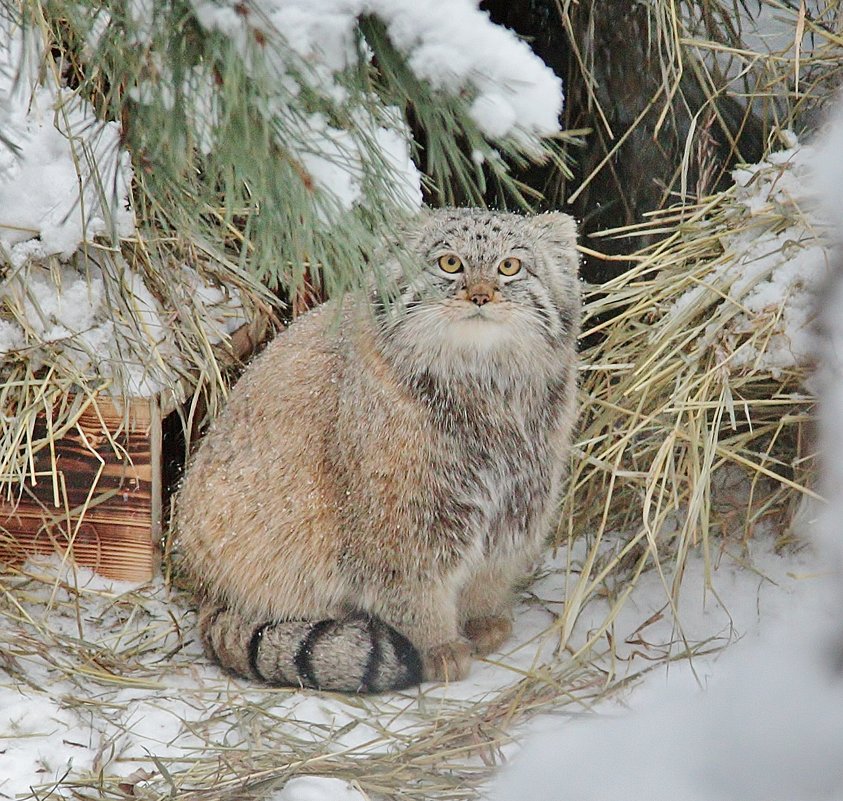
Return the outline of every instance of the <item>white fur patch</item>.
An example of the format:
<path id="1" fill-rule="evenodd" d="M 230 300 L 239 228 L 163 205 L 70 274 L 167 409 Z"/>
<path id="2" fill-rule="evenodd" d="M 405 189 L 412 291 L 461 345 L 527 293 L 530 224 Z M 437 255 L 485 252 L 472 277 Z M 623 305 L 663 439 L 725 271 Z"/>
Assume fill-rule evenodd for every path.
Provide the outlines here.
<path id="1" fill-rule="evenodd" d="M 470 349 L 482 351 L 497 349 L 512 343 L 513 335 L 511 327 L 504 323 L 491 319 L 488 315 L 478 314 L 447 322 L 442 330 L 442 342 L 458 349 Z"/>
<path id="2" fill-rule="evenodd" d="M 520 304 L 491 302 L 480 308 L 463 301 L 447 300 L 421 303 L 409 311 L 391 331 L 386 346 L 403 369 L 417 373 L 428 371 L 446 380 L 458 380 L 470 376 L 475 383 L 523 382 L 528 377 L 556 370 L 559 363 L 558 355 L 544 334 L 544 326 L 533 308 Z"/>

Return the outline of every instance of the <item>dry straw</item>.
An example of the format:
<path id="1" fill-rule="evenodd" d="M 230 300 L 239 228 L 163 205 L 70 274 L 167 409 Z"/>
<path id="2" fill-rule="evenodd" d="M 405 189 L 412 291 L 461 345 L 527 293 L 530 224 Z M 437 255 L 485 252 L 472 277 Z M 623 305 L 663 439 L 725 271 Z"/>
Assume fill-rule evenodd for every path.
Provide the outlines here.
<path id="1" fill-rule="evenodd" d="M 650 223 L 626 234 L 669 227 L 672 232 L 657 244 L 635 254 L 633 268 L 596 289 L 588 305 L 586 335 L 600 340 L 586 351 L 581 429 L 562 535 L 570 539 L 580 532 L 592 532 L 595 553 L 601 539 L 621 530 L 628 538 L 618 561 L 650 562 L 662 572 L 669 597 L 676 596 L 688 552 L 700 549 L 710 569 L 722 547 L 748 540 L 756 530 L 787 532 L 790 519 L 803 499 L 818 499 L 812 487 L 815 465 L 811 431 L 812 399 L 805 386 L 812 366 L 798 363 L 787 369 L 771 369 L 760 359 L 733 370 L 729 363 L 740 350 L 763 353 L 771 339 L 782 334 L 779 314 L 750 312 L 731 292 L 734 278 L 722 269 L 743 257 L 728 244 L 742 242 L 742 235 L 792 226 L 795 209 L 770 209 L 761 217 L 751 214 L 731 190 L 706 199 L 702 204 L 656 214 Z M 586 598 L 617 565 L 608 565 L 599 574 L 584 577 L 588 587 L 574 592 L 574 599 Z M 570 599 L 560 625 L 567 631 L 580 610 Z M 681 300 L 700 287 L 691 306 Z M 735 349 L 730 352 L 722 347 L 725 340 Z"/>

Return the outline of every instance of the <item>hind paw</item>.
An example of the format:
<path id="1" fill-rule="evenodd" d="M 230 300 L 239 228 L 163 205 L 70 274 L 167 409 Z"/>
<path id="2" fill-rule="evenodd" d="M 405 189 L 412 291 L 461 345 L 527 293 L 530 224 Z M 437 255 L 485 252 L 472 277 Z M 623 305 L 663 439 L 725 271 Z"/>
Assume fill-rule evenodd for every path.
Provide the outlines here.
<path id="1" fill-rule="evenodd" d="M 427 650 L 424 655 L 424 671 L 426 680 L 451 682 L 460 680 L 466 677 L 470 670 L 473 646 L 466 641 L 460 640 L 441 645 Z"/>
<path id="2" fill-rule="evenodd" d="M 491 616 L 475 618 L 466 622 L 463 630 L 472 643 L 474 652 L 477 656 L 484 656 L 496 650 L 510 635 L 512 631 L 512 622 L 508 618 Z"/>

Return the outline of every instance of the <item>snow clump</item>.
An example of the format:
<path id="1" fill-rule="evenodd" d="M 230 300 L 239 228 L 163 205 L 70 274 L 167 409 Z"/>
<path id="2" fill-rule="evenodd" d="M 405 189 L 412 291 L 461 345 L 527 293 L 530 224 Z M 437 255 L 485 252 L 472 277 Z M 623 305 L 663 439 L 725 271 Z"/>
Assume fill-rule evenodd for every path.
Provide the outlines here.
<path id="1" fill-rule="evenodd" d="M 734 206 L 721 226 L 720 237 L 724 253 L 705 280 L 678 297 L 668 314 L 678 315 L 702 303 L 714 287 L 728 306 L 715 316 L 702 335 L 705 344 L 717 349 L 721 363 L 734 372 L 756 369 L 777 377 L 786 370 L 810 367 L 816 351 L 815 320 L 816 292 L 828 280 L 831 248 L 825 230 L 827 226 L 815 199 L 816 152 L 814 146 L 801 144 L 793 134 L 786 132 L 788 148 L 768 155 L 762 162 L 733 170 Z M 762 337 L 751 337 L 758 330 L 766 331 Z"/>
<path id="2" fill-rule="evenodd" d="M 0 38 L 5 44 L 0 53 L 0 127 L 5 141 L 0 144 L 0 253 L 6 252 L 13 268 L 31 256 L 57 255 L 68 259 L 83 242 L 91 242 L 98 235 L 130 236 L 136 228 L 130 201 L 132 174 L 129 153 L 121 147 L 121 130 L 117 122 L 99 122 L 89 102 L 59 86 L 53 73 L 47 69 L 39 85 L 36 72 L 42 56 L 42 43 L 15 23 L 9 9 L 0 9 Z"/>

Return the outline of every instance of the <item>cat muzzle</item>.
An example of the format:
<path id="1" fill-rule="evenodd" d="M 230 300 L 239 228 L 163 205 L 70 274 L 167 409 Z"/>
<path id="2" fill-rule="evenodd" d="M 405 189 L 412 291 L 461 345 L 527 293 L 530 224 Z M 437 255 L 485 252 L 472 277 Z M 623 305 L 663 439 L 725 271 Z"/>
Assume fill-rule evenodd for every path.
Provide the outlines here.
<path id="1" fill-rule="evenodd" d="M 469 301 L 479 307 L 497 300 L 496 295 L 497 289 L 491 282 L 481 281 L 467 287 L 464 291 L 464 299 Z"/>

